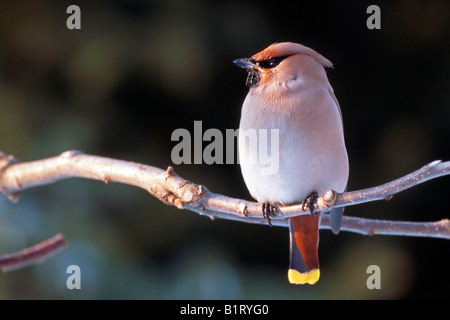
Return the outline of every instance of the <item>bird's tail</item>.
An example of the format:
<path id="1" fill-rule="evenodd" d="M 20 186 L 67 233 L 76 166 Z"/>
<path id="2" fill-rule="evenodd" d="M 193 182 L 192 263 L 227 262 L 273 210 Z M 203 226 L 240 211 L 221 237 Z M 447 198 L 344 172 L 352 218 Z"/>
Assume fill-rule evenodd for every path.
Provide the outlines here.
<path id="1" fill-rule="evenodd" d="M 293 284 L 303 284 L 307 283 L 312 285 L 319 280 L 320 274 L 318 254 L 319 228 L 320 212 L 314 217 L 306 215 L 297 216 L 289 219 L 290 245 L 290 264 L 288 274 L 289 281 Z"/>

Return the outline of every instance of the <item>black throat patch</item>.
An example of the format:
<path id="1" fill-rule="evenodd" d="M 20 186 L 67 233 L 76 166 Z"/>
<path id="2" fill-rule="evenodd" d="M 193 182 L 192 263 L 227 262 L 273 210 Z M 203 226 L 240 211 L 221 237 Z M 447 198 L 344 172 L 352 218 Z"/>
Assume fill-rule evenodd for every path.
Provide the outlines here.
<path id="1" fill-rule="evenodd" d="M 246 86 L 250 87 L 250 88 L 255 86 L 259 83 L 260 79 L 260 71 L 255 68 L 250 68 L 252 69 L 248 69 L 248 75 L 246 81 Z"/>

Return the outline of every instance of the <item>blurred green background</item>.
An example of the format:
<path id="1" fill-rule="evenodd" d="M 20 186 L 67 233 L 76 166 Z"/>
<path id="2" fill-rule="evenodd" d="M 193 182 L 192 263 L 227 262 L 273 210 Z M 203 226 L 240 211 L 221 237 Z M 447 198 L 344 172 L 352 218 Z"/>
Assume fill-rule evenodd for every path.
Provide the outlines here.
<path id="1" fill-rule="evenodd" d="M 163 168 L 171 165 L 172 131 L 183 127 L 192 132 L 194 120 L 203 120 L 203 130 L 237 128 L 243 99 L 247 93 L 245 72 L 232 64 L 233 59 L 250 56 L 274 42 L 287 41 L 300 42 L 315 49 L 335 64 L 327 73 L 342 108 L 350 166 L 349 190 L 371 187 L 395 179 L 437 159 L 450 160 L 450 1 L 274 1 L 138 1 L 19 1 L 0 1 L 0 149 L 24 162 L 53 156 L 70 149 L 78 149 L 88 153 L 139 162 Z M 16 251 L 62 232 L 70 243 L 65 250 L 41 264 L 0 276 L 0 299 L 362 299 L 449 298 L 450 278 L 449 240 L 380 236 L 369 237 L 343 232 L 336 237 L 327 230 L 321 231 L 320 253 L 322 278 L 315 286 L 291 286 L 287 280 L 288 254 L 288 229 L 219 220 L 213 222 L 194 213 L 166 206 L 142 190 L 129 186 L 78 179 L 71 179 L 23 192 L 17 205 L 0 196 L 0 254 Z M 390 201 L 373 203 L 346 208 L 346 215 L 400 220 L 429 221 L 450 218 L 446 197 L 450 189 L 450 178 L 444 177 L 403 192 Z M 213 192 L 250 199 L 237 165 L 178 165 L 174 170 L 185 178 L 208 187 Z M 366 9 L 372 3 L 381 7 L 382 30 L 368 30 Z M 81 267 L 81 290 L 68 290 L 66 268 L 73 263 Z M 373 263 L 381 267 L 381 290 L 368 290 L 366 268 Z M 71 3 L 81 7 L 81 30 L 68 30 L 66 9 Z"/>

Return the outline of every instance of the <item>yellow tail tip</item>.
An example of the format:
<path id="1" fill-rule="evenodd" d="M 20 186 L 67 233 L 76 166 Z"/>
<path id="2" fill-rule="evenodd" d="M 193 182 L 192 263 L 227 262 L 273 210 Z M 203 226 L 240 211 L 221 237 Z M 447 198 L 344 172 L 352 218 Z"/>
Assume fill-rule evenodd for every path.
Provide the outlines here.
<path id="1" fill-rule="evenodd" d="M 311 285 L 315 284 L 319 279 L 320 277 L 320 269 L 314 269 L 305 273 L 301 273 L 298 271 L 293 269 L 289 269 L 288 274 L 288 278 L 290 283 L 293 284 L 303 284 L 307 283 Z"/>

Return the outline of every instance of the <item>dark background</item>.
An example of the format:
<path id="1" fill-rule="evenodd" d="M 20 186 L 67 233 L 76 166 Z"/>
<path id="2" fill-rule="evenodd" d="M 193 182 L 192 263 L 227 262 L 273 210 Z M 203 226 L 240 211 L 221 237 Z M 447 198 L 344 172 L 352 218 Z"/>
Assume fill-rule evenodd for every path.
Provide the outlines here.
<path id="1" fill-rule="evenodd" d="M 194 120 L 203 121 L 203 129 L 216 128 L 222 131 L 239 126 L 240 109 L 247 91 L 244 71 L 233 65 L 233 59 L 250 56 L 274 42 L 293 41 L 312 47 L 335 64 L 327 73 L 342 108 L 350 166 L 349 190 L 371 187 L 395 179 L 437 159 L 450 160 L 450 80 L 450 1 L 444 1 L 253 1 L 71 1 L 0 1 L 0 149 L 24 162 L 53 156 L 70 149 L 78 149 L 88 153 L 139 162 L 163 168 L 171 164 L 171 133 L 178 128 L 187 128 L 192 134 Z M 0 197 L 0 253 L 13 252 L 48 238 L 59 232 L 64 233 L 69 243 L 65 250 L 39 265 L 2 275 L 0 281 L 0 299 L 322 299 L 360 299 L 449 298 L 450 278 L 449 242 L 441 239 L 357 235 L 343 232 L 337 236 L 326 230 L 321 231 L 320 253 L 322 277 L 315 286 L 291 286 L 287 280 L 288 254 L 288 230 L 221 220 L 213 222 L 190 211 L 181 211 L 163 204 L 142 190 L 129 186 L 78 179 L 72 179 L 23 192 L 19 204 L 12 204 L 4 197 Z M 398 220 L 432 221 L 450 217 L 447 201 L 450 181 L 445 176 L 401 193 L 388 202 L 377 202 L 346 208 L 346 215 Z M 214 192 L 250 200 L 238 165 L 178 165 L 174 170 L 186 179 L 205 185 Z M 68 30 L 66 9 L 71 3 L 81 7 L 81 30 Z M 68 290 L 66 269 L 71 263 L 81 267 L 81 290 Z M 375 3 L 381 8 L 381 30 L 368 30 L 366 8 Z M 368 290 L 366 268 L 373 264 L 381 267 L 381 290 Z"/>

